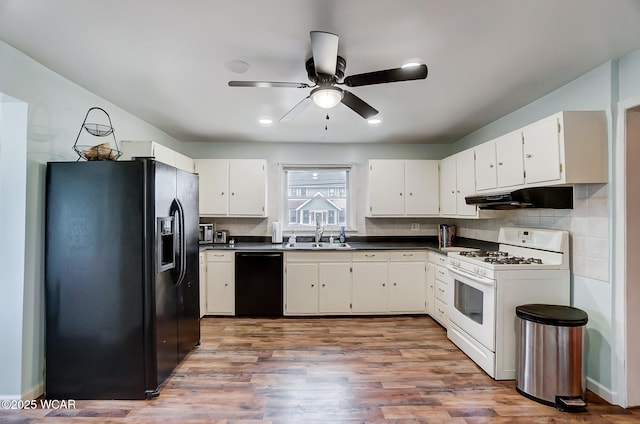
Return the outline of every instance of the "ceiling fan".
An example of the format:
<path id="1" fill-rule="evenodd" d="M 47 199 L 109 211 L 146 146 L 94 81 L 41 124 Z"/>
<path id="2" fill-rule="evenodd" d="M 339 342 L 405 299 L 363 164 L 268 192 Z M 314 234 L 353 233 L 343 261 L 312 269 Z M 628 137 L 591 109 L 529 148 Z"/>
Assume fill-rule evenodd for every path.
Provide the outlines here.
<path id="1" fill-rule="evenodd" d="M 279 121 L 287 121 L 291 120 L 309 106 L 311 102 L 326 110 L 335 107 L 338 103 L 342 103 L 367 120 L 376 115 L 378 111 L 353 93 L 336 86 L 341 85 L 352 87 L 413 80 L 426 79 L 428 71 L 426 64 L 421 64 L 412 66 L 371 72 L 348 76 L 343 79 L 346 66 L 346 60 L 338 54 L 338 35 L 331 33 L 319 31 L 310 32 L 312 56 L 305 63 L 309 79 L 313 84 L 289 82 L 247 81 L 229 81 L 228 85 L 232 87 L 273 87 L 296 88 L 312 88 L 310 94 L 298 103 L 283 116 Z"/>

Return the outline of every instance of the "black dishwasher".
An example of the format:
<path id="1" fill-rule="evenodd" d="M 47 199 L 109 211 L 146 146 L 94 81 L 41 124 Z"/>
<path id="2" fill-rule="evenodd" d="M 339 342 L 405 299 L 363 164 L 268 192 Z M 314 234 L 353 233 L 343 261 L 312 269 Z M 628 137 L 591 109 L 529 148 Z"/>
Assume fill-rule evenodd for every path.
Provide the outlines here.
<path id="1" fill-rule="evenodd" d="M 283 316 L 283 254 L 279 252 L 237 252 L 235 259 L 235 316 Z"/>

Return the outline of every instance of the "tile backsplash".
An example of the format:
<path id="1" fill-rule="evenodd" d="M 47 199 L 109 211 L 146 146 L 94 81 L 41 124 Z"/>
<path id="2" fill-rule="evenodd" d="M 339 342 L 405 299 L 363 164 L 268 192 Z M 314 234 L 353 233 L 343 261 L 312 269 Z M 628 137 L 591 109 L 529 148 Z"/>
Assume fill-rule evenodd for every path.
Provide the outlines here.
<path id="1" fill-rule="evenodd" d="M 602 281 L 609 281 L 610 255 L 610 234 L 609 227 L 610 221 L 608 204 L 609 200 L 609 186 L 605 184 L 583 184 L 574 186 L 574 209 L 526 209 L 510 211 L 501 219 L 481 220 L 455 220 L 458 236 L 497 242 L 499 228 L 505 226 L 520 226 L 566 230 L 570 232 L 571 266 L 572 273 L 578 275 Z"/>

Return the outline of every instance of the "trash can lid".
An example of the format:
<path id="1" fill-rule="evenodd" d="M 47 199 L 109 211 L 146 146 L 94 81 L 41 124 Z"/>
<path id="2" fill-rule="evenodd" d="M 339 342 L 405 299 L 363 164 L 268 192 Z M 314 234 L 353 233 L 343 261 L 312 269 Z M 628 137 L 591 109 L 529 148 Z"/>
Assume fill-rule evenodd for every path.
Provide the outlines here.
<path id="1" fill-rule="evenodd" d="M 548 325 L 573 327 L 585 325 L 588 321 L 588 316 L 586 312 L 575 307 L 558 305 L 535 304 L 516 306 L 516 315 L 520 318 L 526 320 Z"/>

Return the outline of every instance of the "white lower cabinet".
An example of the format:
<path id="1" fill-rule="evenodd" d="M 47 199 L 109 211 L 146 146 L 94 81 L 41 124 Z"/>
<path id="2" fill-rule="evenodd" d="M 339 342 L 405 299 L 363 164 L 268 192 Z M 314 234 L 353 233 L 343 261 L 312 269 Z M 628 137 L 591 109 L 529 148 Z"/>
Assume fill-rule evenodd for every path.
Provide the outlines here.
<path id="1" fill-rule="evenodd" d="M 426 252 L 410 252 L 391 252 L 389 266 L 389 291 L 388 308 L 389 312 L 398 312 L 407 313 L 411 312 L 420 313 L 424 313 L 426 309 Z"/>
<path id="2" fill-rule="evenodd" d="M 235 315 L 235 270 L 234 253 L 229 251 L 227 252 L 212 250 L 206 252 L 206 259 L 207 263 L 206 276 L 207 285 L 206 290 L 206 308 L 207 314 L 218 315 Z"/>
<path id="3" fill-rule="evenodd" d="M 319 271 L 319 290 L 318 311 L 322 314 L 343 314 L 350 313 L 351 309 L 351 291 L 352 289 L 351 262 L 337 262 L 335 263 L 321 263 L 318 265 Z"/>
<path id="4" fill-rule="evenodd" d="M 371 251 L 337 252 L 287 252 L 285 258 L 284 315 L 343 315 L 356 314 L 367 315 L 425 313 L 427 302 L 426 274 L 427 251 L 391 251 L 377 250 Z"/>
<path id="5" fill-rule="evenodd" d="M 388 252 L 355 252 L 353 255 L 353 287 L 352 312 L 368 314 L 371 313 L 386 313 L 387 309 L 388 289 L 387 291 L 388 279 Z"/>
<path id="6" fill-rule="evenodd" d="M 323 252 L 319 253 L 301 252 L 294 252 L 286 254 L 285 280 L 285 315 L 349 314 L 351 310 L 351 253 L 343 252 Z"/>

